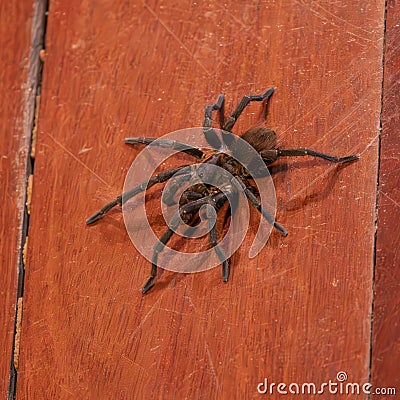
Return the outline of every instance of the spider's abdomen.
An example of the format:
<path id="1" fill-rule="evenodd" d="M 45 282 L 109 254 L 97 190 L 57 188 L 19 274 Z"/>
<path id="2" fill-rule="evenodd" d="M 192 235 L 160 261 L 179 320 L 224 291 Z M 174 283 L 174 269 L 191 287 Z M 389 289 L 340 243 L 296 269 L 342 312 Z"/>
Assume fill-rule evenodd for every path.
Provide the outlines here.
<path id="1" fill-rule="evenodd" d="M 257 126 L 250 129 L 244 133 L 244 134 L 240 137 L 252 146 L 259 153 L 265 150 L 270 150 L 275 149 L 276 145 L 276 133 L 272 130 L 264 126 Z"/>

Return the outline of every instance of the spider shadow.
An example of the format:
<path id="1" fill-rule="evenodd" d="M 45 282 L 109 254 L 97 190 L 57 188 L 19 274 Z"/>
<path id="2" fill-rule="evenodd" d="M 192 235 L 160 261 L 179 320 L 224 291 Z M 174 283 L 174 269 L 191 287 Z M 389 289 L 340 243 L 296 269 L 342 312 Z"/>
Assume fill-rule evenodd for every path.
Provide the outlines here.
<path id="1" fill-rule="evenodd" d="M 334 166 L 326 172 L 326 176 L 323 180 L 323 189 L 301 196 L 303 191 L 309 191 L 310 185 L 305 186 L 296 194 L 286 202 L 282 204 L 285 211 L 297 211 L 301 209 L 305 206 L 313 202 L 320 202 L 327 198 L 331 193 L 342 170 L 353 163 L 344 163 L 342 164 L 338 164 Z M 318 160 L 317 164 L 314 160 L 292 163 L 301 168 L 309 168 L 327 164 L 322 160 Z M 279 175 L 280 173 L 289 171 L 288 165 L 283 164 L 279 164 L 270 168 L 271 175 Z"/>
<path id="2" fill-rule="evenodd" d="M 125 229 L 121 229 L 121 226 L 125 226 L 124 225 L 123 217 L 120 209 L 112 209 L 101 221 L 96 221 L 92 226 L 101 225 L 103 226 L 97 231 L 97 235 L 99 235 L 105 243 L 120 244 L 124 244 L 129 242 L 129 238 Z"/>
<path id="3" fill-rule="evenodd" d="M 158 273 L 157 281 L 157 285 L 153 288 L 152 292 L 157 293 L 158 289 L 162 291 L 168 288 L 173 288 L 180 282 L 185 279 L 187 274 L 185 273 L 180 273 L 167 270 L 160 267 L 158 268 L 162 271 Z"/>

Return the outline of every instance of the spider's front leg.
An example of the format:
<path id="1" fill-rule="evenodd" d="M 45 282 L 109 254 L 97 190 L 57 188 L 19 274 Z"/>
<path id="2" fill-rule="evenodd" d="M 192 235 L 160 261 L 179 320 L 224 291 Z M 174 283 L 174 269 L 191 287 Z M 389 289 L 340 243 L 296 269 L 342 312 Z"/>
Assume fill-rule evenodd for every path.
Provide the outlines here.
<path id="1" fill-rule="evenodd" d="M 232 114 L 228 118 L 222 128 L 224 131 L 231 132 L 237 120 L 243 111 L 248 105 L 251 101 L 268 101 L 274 92 L 274 87 L 270 87 L 267 91 L 260 95 L 248 95 L 244 96 Z"/>
<path id="2" fill-rule="evenodd" d="M 216 133 L 212 127 L 212 115 L 214 111 L 219 111 L 220 128 L 222 128 L 224 121 L 224 95 L 220 94 L 218 98 L 216 103 L 212 104 L 208 104 L 205 108 L 204 117 L 202 126 L 203 128 L 203 132 L 208 143 L 212 147 L 217 150 L 221 148 L 221 142 Z"/>
<path id="3" fill-rule="evenodd" d="M 156 146 L 164 148 L 170 148 L 174 150 L 188 154 L 200 159 L 202 158 L 204 154 L 201 150 L 197 148 L 175 140 L 162 139 L 158 139 L 145 137 L 140 137 L 136 138 L 125 138 L 125 143 L 131 145 L 135 145 L 139 144 Z"/>
<path id="4" fill-rule="evenodd" d="M 144 191 L 150 188 L 156 184 L 164 182 L 168 180 L 173 176 L 178 173 L 185 173 L 190 170 L 190 166 L 182 166 L 170 170 L 164 171 L 152 177 L 147 181 L 142 182 L 131 189 L 122 194 L 112 201 L 108 203 L 95 213 L 86 220 L 86 224 L 88 225 L 92 224 L 102 218 L 109 211 L 113 208 L 118 205 L 122 205 L 122 202 L 127 200 Z"/>

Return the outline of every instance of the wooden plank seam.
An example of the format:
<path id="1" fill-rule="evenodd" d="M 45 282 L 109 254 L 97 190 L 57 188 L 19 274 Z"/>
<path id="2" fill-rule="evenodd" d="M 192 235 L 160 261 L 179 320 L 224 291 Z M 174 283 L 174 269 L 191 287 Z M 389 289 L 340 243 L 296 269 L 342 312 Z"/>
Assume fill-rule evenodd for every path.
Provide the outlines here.
<path id="1" fill-rule="evenodd" d="M 15 399 L 16 393 L 17 378 L 19 363 L 20 339 L 22 323 L 23 309 L 24 276 L 27 257 L 27 251 L 31 197 L 33 185 L 34 161 L 35 155 L 36 133 L 39 109 L 43 64 L 43 57 L 40 56 L 45 44 L 45 39 L 48 8 L 48 0 L 37 0 L 34 4 L 33 18 L 32 23 L 30 52 L 28 73 L 26 85 L 25 103 L 24 110 L 24 130 L 27 138 L 29 149 L 27 154 L 26 165 L 25 199 L 21 227 L 21 244 L 19 258 L 17 265 L 18 284 L 17 289 L 17 300 L 15 314 L 15 322 L 10 365 L 10 373 L 9 377 L 7 399 L 11 400 Z"/>

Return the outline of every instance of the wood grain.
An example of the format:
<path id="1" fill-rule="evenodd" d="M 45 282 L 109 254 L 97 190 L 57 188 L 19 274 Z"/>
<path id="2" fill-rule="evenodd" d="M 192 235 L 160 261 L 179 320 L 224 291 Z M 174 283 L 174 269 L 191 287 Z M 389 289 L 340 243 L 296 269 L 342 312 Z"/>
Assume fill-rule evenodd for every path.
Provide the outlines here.
<path id="1" fill-rule="evenodd" d="M 372 384 L 378 388 L 397 388 L 397 394 L 400 388 L 400 378 L 398 370 L 400 351 L 400 326 L 399 322 L 400 292 L 399 252 L 400 242 L 398 223 L 400 216 L 400 183 L 398 171 L 400 167 L 399 155 L 400 151 L 400 141 L 399 137 L 400 121 L 399 109 L 400 105 L 400 49 L 398 44 L 400 37 L 400 4 L 396 2 L 388 2 L 386 26 L 386 36 L 385 69 L 383 93 L 382 127 L 380 159 L 378 225 L 376 251 L 376 263 L 373 334 L 372 359 Z M 388 396 L 382 395 L 373 398 L 388 398 Z"/>
<path id="2" fill-rule="evenodd" d="M 373 263 L 384 12 L 382 2 L 261 1 L 243 5 L 233 2 L 214 4 L 152 1 L 146 2 L 59 0 L 51 3 L 46 40 L 47 49 L 37 141 L 20 364 L 18 398 L 95 399 L 258 398 L 257 385 L 267 377 L 269 382 L 314 382 L 318 386 L 345 370 L 351 382 L 368 382 L 369 366 Z M 244 94 L 260 93 L 272 84 L 277 89 L 270 106 L 268 125 L 279 134 L 283 147 L 309 147 L 336 155 L 361 154 L 359 162 L 342 167 L 311 159 L 286 160 L 274 176 L 278 203 L 277 219 L 290 231 L 286 239 L 274 233 L 260 255 L 252 260 L 247 257 L 256 230 L 250 227 L 246 240 L 232 259 L 232 274 L 227 285 L 221 281 L 219 269 L 191 275 L 164 273 L 156 288 L 143 298 L 139 290 L 149 273 L 150 265 L 131 245 L 121 215 L 116 211 L 95 226 L 86 228 L 84 219 L 121 191 L 126 173 L 137 152 L 123 144 L 124 136 L 159 136 L 176 129 L 200 125 L 205 104 L 214 101 L 220 92 L 226 93 L 228 111 L 232 109 Z M 258 107 L 252 105 L 234 129 L 238 134 L 253 123 Z M 325 399 L 348 397 L 325 394 Z M 253 213 L 251 223 L 257 224 L 257 216 Z M 156 206 L 150 203 L 149 216 Z"/>
<path id="3" fill-rule="evenodd" d="M 1 183 L 0 198 L 0 251 L 1 257 L 0 290 L 0 324 L 1 328 L 0 341 L 0 395 L 5 399 L 8 388 L 12 355 L 18 280 L 18 271 L 21 266 L 20 262 L 25 199 L 26 185 L 27 161 L 31 123 L 30 112 L 32 104 L 31 92 L 33 83 L 30 72 L 30 53 L 32 18 L 32 2 L 0 2 L 0 46 L 1 50 L 0 71 L 0 93 L 2 94 L 0 104 L 0 179 Z"/>

